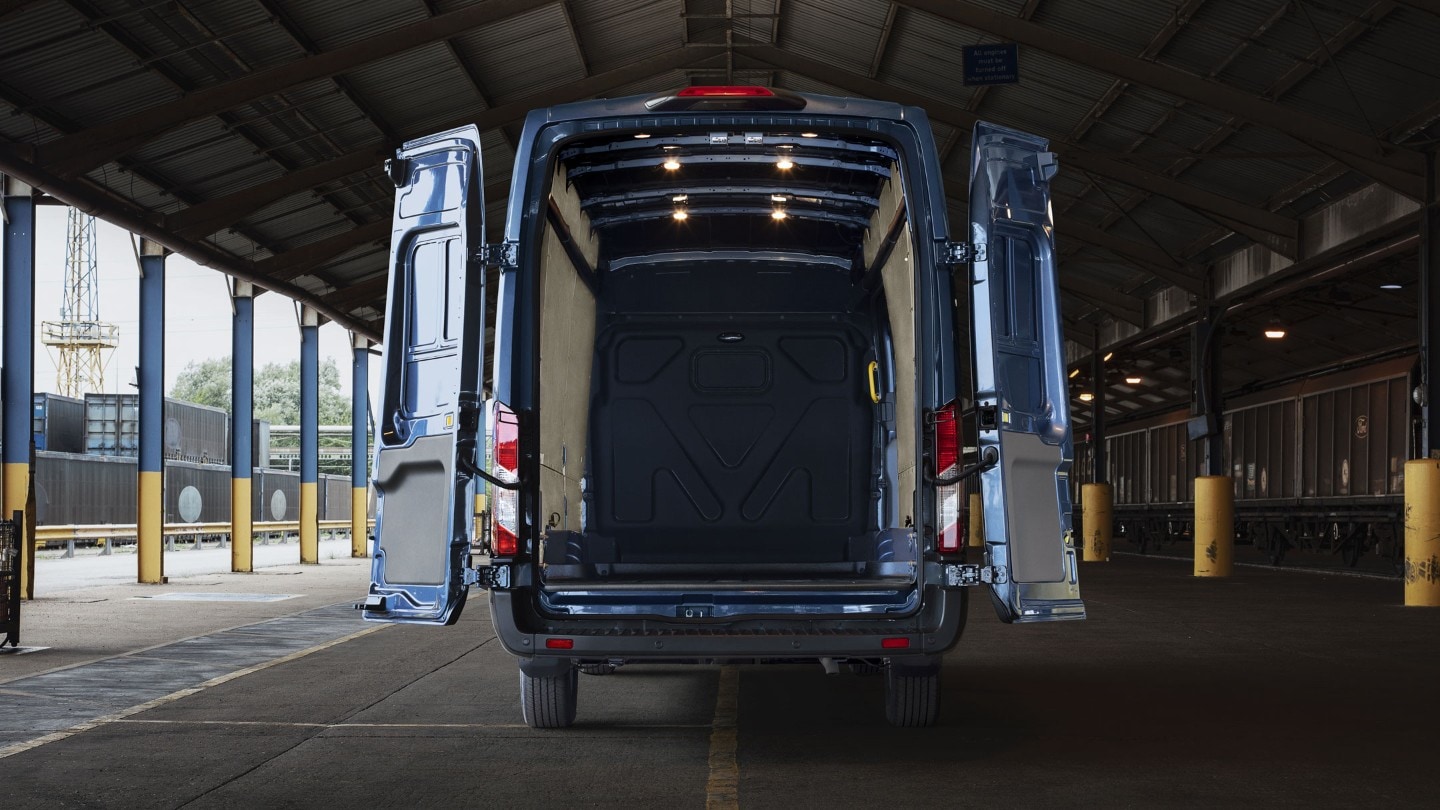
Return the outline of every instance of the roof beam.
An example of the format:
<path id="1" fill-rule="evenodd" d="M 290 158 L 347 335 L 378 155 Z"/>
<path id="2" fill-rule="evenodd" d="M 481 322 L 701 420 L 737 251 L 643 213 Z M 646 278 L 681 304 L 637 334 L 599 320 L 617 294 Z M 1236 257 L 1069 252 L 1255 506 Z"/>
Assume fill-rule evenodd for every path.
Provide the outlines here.
<path id="1" fill-rule="evenodd" d="M 1123 78 L 1276 130 L 1312 147 L 1333 150 L 1332 157 L 1386 185 L 1417 199 L 1423 196 L 1423 154 L 1338 125 L 1316 116 L 1160 63 L 1132 57 L 1015 17 L 965 2 L 947 2 L 943 0 L 895 0 L 904 5 L 969 28 L 1047 52 L 1089 68 Z"/>
<path id="2" fill-rule="evenodd" d="M 1051 147 L 1067 162 L 1082 170 L 1106 177 L 1175 201 L 1214 219 L 1235 225 L 1238 232 L 1263 243 L 1294 241 L 1298 234 L 1298 222 L 1287 217 L 1179 182 L 1172 178 L 1093 153 L 1059 138 L 1051 138 Z M 749 56 L 778 68 L 820 79 L 849 92 L 872 98 L 887 99 L 922 107 L 936 120 L 963 129 L 971 129 L 980 118 L 974 112 L 955 105 L 846 71 L 818 60 L 763 45 L 753 45 L 743 48 Z"/>
<path id="3" fill-rule="evenodd" d="M 1143 301 L 1134 296 L 1126 294 L 1091 280 L 1079 278 L 1071 274 L 1059 274 L 1059 281 L 1061 289 L 1080 298 L 1093 306 L 1100 308 L 1118 318 L 1141 328 L 1145 326 Z"/>
<path id="4" fill-rule="evenodd" d="M 535 9 L 534 0 L 489 0 L 483 3 L 402 26 L 336 49 L 249 74 L 238 79 L 188 93 L 179 99 L 151 107 L 99 126 L 58 139 L 38 149 L 38 163 L 48 171 L 67 177 L 82 173 L 114 160 L 162 133 L 192 121 L 210 116 L 307 82 L 337 76 L 362 65 L 451 37 L 467 30 Z"/>
<path id="5" fill-rule="evenodd" d="M 330 161 L 301 169 L 232 194 L 190 207 L 165 218 L 165 227 L 187 238 L 208 235 L 241 220 L 258 210 L 288 196 L 337 180 L 355 172 L 379 168 L 385 156 L 385 149 L 379 146 L 346 154 Z M 671 69 L 714 57 L 713 53 L 698 49 L 679 48 L 670 52 L 481 112 L 435 129 L 439 130 L 474 123 L 483 131 L 519 120 L 530 110 L 585 99 Z"/>
<path id="6" fill-rule="evenodd" d="M 254 263 L 255 270 L 267 278 L 279 281 L 289 281 L 308 272 L 326 261 L 341 255 L 362 244 L 388 238 L 391 226 L 389 220 L 380 220 L 356 227 L 336 235 L 303 245 Z"/>
<path id="7" fill-rule="evenodd" d="M 1393 0 L 1400 5 L 1407 6 L 1415 9 L 1425 11 L 1435 15 L 1440 16 L 1440 0 Z"/>
<path id="8" fill-rule="evenodd" d="M 376 305 L 368 299 L 379 298 L 378 306 L 383 309 L 388 277 L 388 272 L 382 268 L 381 272 L 375 276 L 352 282 L 349 285 L 321 297 L 334 308 L 345 310 L 362 305 Z"/>

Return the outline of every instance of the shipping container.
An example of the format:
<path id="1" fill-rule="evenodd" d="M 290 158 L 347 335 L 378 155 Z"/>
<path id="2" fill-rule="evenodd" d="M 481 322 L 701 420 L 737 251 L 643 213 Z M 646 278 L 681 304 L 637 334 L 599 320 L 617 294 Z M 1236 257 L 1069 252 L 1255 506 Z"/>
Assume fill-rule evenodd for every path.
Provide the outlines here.
<path id="1" fill-rule="evenodd" d="M 35 477 L 36 525 L 92 525 L 103 524 L 132 525 L 136 523 L 137 501 L 137 467 L 135 458 L 49 452 L 36 453 Z"/>
<path id="2" fill-rule="evenodd" d="M 165 402 L 165 430 L 164 453 L 166 458 L 204 464 L 227 464 L 229 459 L 229 414 L 223 409 L 167 398 Z"/>
<path id="3" fill-rule="evenodd" d="M 252 495 L 256 500 L 256 508 L 255 521 L 291 521 L 299 519 L 299 472 L 260 469 L 253 472 L 252 487 Z"/>
<path id="4" fill-rule="evenodd" d="M 34 396 L 32 424 L 36 451 L 49 451 L 69 453 L 81 453 L 85 451 L 85 405 L 83 400 L 50 393 L 36 392 Z"/>
<path id="5" fill-rule="evenodd" d="M 121 394 L 89 393 L 84 396 L 85 420 L 85 453 L 109 456 L 137 456 L 139 447 L 139 394 Z"/>
<path id="6" fill-rule="evenodd" d="M 167 459 L 165 466 L 165 514 L 164 519 L 167 524 L 213 523 L 228 522 L 231 516 L 231 475 L 228 467 L 210 464 L 201 464 Z"/>

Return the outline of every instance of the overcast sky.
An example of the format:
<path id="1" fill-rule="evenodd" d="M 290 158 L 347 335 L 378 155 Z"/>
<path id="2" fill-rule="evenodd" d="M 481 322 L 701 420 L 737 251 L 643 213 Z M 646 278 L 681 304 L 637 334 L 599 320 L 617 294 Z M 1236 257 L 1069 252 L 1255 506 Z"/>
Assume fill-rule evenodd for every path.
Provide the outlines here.
<path id="1" fill-rule="evenodd" d="M 171 255 L 166 263 L 166 331 L 165 388 L 167 395 L 187 364 L 230 355 L 232 318 L 225 275 L 197 265 L 180 255 Z M 130 233 L 100 221 L 97 238 L 100 320 L 119 327 L 119 348 L 108 353 L 105 386 L 106 392 L 129 392 L 138 358 L 139 337 L 138 324 L 139 278 Z M 40 341 L 39 331 L 42 321 L 59 319 L 63 293 L 67 208 L 61 206 L 37 205 L 35 319 L 36 328 L 35 391 L 56 392 L 56 355 Z M 277 294 L 268 292 L 255 298 L 255 367 L 298 360 L 300 339 L 294 302 Z M 349 332 L 330 322 L 320 328 L 320 359 L 334 358 L 347 396 L 350 390 L 352 353 Z M 372 356 L 370 375 L 372 403 L 378 390 L 379 358 Z"/>

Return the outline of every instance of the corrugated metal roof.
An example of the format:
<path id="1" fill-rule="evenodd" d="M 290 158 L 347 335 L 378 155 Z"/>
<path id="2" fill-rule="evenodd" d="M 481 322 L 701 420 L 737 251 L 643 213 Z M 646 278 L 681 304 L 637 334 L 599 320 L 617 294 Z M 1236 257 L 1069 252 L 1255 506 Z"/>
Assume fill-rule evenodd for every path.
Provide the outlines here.
<path id="1" fill-rule="evenodd" d="M 975 104 L 977 116 L 1062 139 L 1073 138 L 1097 154 L 1251 206 L 1279 206 L 1293 199 L 1300 212 L 1369 181 L 1303 141 L 1154 87 L 1131 83 L 1111 99 L 1117 80 L 1081 56 L 1077 63 L 1022 44 L 1019 83 L 980 90 L 962 84 L 961 48 L 996 38 L 887 0 L 584 0 L 563 5 L 538 0 L 505 18 L 402 52 L 345 66 L 334 74 L 287 88 L 280 81 L 253 96 L 170 127 L 83 173 L 84 180 L 156 217 L 284 179 L 306 167 L 322 167 L 312 188 L 254 204 L 209 240 L 241 261 L 253 260 L 387 217 L 393 193 L 376 160 L 363 170 L 322 170 L 341 155 L 393 148 L 398 141 L 481 116 L 488 108 L 553 92 L 689 44 L 711 59 L 605 90 L 611 96 L 650 93 L 694 82 L 770 83 L 807 92 L 853 94 L 829 67 L 962 108 Z M 382 43 L 398 27 L 493 0 L 179 0 L 172 5 L 137 8 L 131 0 L 38 0 L 0 16 L 0 103 L 0 135 L 22 160 L 28 148 L 83 129 L 102 134 L 110 123 L 247 75 L 367 40 Z M 970 4 L 1013 16 L 1033 9 L 1033 23 L 1098 52 L 1148 58 L 1256 94 L 1274 91 L 1281 108 L 1315 116 L 1363 136 L 1410 135 L 1440 113 L 1440 63 L 1433 58 L 1440 17 L 1403 5 L 1227 0 L 1147 2 L 1140 0 L 979 0 Z M 1246 245 L 1193 209 L 1098 175 L 1088 178 L 1064 161 L 1055 185 L 1063 251 L 1066 220 L 1091 225 L 1142 245 L 1158 240 L 1177 257 L 1210 261 L 1220 246 Z M 303 285 L 315 294 L 384 272 L 381 252 L 357 248 L 314 269 Z M 1143 270 L 1104 251 L 1083 247 L 1077 272 L 1093 283 L 1129 290 L 1151 289 Z M 738 42 L 769 43 L 822 65 L 810 75 L 759 68 L 738 49 L 726 70 L 726 31 Z M 518 114 L 507 131 L 493 126 L 482 134 L 486 185 L 504 185 L 510 178 Z M 963 198 L 968 132 L 936 123 L 936 143 L 951 150 L 945 167 L 952 194 Z M 355 324 L 373 328 L 375 300 L 350 305 Z M 1097 319 L 1077 297 L 1066 296 L 1073 315 Z M 504 199 L 487 199 L 492 221 L 503 214 Z M 1194 6 L 1193 17 L 1175 23 L 1182 6 Z M 86 14 L 107 18 L 103 26 L 88 25 Z"/>

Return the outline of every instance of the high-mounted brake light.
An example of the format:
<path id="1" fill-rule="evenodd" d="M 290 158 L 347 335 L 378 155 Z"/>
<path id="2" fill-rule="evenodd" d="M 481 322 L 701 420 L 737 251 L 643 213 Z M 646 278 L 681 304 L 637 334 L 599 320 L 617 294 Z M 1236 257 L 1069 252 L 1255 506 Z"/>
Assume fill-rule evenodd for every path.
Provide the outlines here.
<path id="1" fill-rule="evenodd" d="M 680 90 L 676 95 L 682 98 L 707 97 L 742 97 L 746 98 L 763 97 L 773 97 L 774 93 L 770 88 L 762 86 L 749 86 L 726 85 L 722 86 L 691 86 Z"/>
<path id="2" fill-rule="evenodd" d="M 955 403 L 951 402 L 934 413 L 935 436 L 935 464 L 937 478 L 948 479 L 958 473 L 961 460 L 961 430 L 958 412 Z M 964 538 L 964 527 L 960 518 L 961 487 L 959 483 L 936 487 L 937 519 L 937 545 L 940 553 L 952 553 L 960 551 Z"/>
<path id="3" fill-rule="evenodd" d="M 518 419 L 514 413 L 502 403 L 496 402 L 493 406 L 490 435 L 491 445 L 492 474 L 504 481 L 512 483 L 518 481 L 519 441 Z M 519 552 L 518 524 L 518 491 L 492 486 L 488 487 L 490 491 L 489 500 L 491 507 L 491 552 L 498 556 L 510 556 Z"/>
<path id="4" fill-rule="evenodd" d="M 802 110 L 808 105 L 806 98 L 798 94 L 782 89 L 761 86 L 741 85 L 705 86 L 689 86 L 646 100 L 645 105 L 649 111 L 746 111 L 769 110 Z"/>

